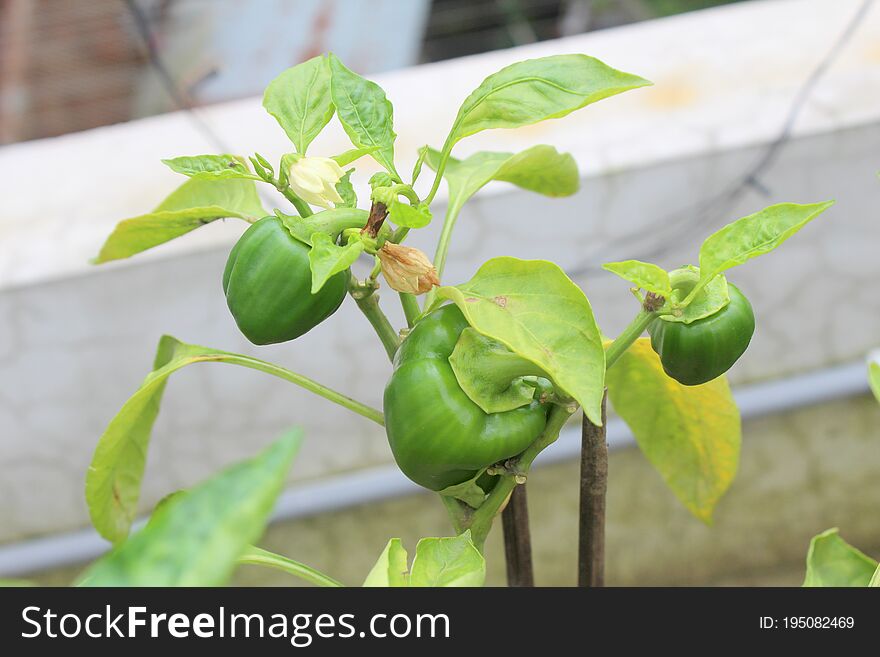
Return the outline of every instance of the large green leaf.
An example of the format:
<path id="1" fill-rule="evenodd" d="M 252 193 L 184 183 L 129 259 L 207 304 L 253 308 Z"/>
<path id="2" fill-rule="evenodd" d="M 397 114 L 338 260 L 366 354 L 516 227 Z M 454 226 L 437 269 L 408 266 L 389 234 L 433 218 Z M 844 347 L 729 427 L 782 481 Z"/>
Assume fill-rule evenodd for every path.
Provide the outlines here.
<path id="1" fill-rule="evenodd" d="M 111 421 L 99 441 L 86 476 L 86 499 L 93 524 L 100 534 L 116 544 L 127 536 L 136 512 L 152 428 L 158 414 L 167 378 L 176 371 L 187 365 L 202 362 L 222 362 L 255 369 L 277 376 L 342 405 L 381 424 L 383 420 L 381 412 L 358 403 L 303 376 L 280 367 L 251 357 L 184 343 L 166 335 L 160 341 L 153 370 Z"/>
<path id="2" fill-rule="evenodd" d="M 408 584 L 413 587 L 481 587 L 485 579 L 485 559 L 472 542 L 469 531 L 455 537 L 421 539 L 417 546 Z"/>
<path id="3" fill-rule="evenodd" d="M 184 493 L 177 495 L 156 511 L 148 526 L 95 563 L 86 573 L 80 583 L 85 586 L 218 586 L 226 582 L 246 548 L 262 534 L 295 454 L 301 442 L 301 434 L 297 432 L 278 441 L 256 457 L 238 464 Z"/>
<path id="4" fill-rule="evenodd" d="M 509 256 L 487 261 L 469 282 L 453 287 L 445 286 L 437 289 L 438 297 L 453 300 L 462 311 L 471 326 L 481 333 L 500 342 L 513 352 L 537 365 L 562 390 L 580 403 L 589 418 L 596 424 L 601 424 L 601 404 L 604 388 L 605 359 L 601 336 L 588 299 L 556 264 L 540 260 L 520 260 Z"/>
<path id="5" fill-rule="evenodd" d="M 264 93 L 263 106 L 278 122 L 295 146 L 298 153 L 305 154 L 309 145 L 332 118 L 334 111 L 330 90 L 331 77 L 327 57 L 317 56 L 284 71 L 269 83 Z"/>
<path id="6" fill-rule="evenodd" d="M 615 274 L 632 283 L 637 287 L 662 296 L 668 300 L 671 295 L 671 284 L 668 272 L 656 265 L 635 260 L 628 260 L 620 262 L 607 263 L 603 265 L 604 269 Z"/>
<path id="7" fill-rule="evenodd" d="M 267 214 L 260 201 L 253 181 L 236 179 L 206 179 L 195 177 L 185 182 L 169 196 L 152 212 L 119 222 L 100 250 L 93 262 L 97 264 L 128 257 L 164 243 L 220 218 L 231 217 L 254 221 Z"/>
<path id="8" fill-rule="evenodd" d="M 453 124 L 449 140 L 453 144 L 465 137 L 486 129 L 497 128 L 514 128 L 553 118 L 559 118 L 587 105 L 628 90 L 648 85 L 648 81 L 640 77 L 613 69 L 597 59 L 581 54 L 564 54 L 522 61 L 506 67 L 486 78 L 464 101 Z"/>
<path id="9" fill-rule="evenodd" d="M 403 587 L 408 586 L 408 555 L 399 538 L 391 538 L 379 558 L 367 576 L 363 584 L 364 587 Z"/>
<path id="10" fill-rule="evenodd" d="M 741 426 L 740 417 L 725 376 L 699 386 L 685 386 L 666 375 L 656 353 L 652 350 L 648 339 L 640 337 L 606 373 L 609 397 L 617 414 L 628 424 L 644 454 L 683 503 L 696 517 L 708 523 L 717 502 L 731 484 L 737 468 L 741 441 Z"/>
<path id="11" fill-rule="evenodd" d="M 840 537 L 838 528 L 832 528 L 814 537 L 811 541 L 807 556 L 804 587 L 868 587 L 879 565 L 876 561 L 852 546 Z"/>
<path id="12" fill-rule="evenodd" d="M 222 179 L 247 179 L 261 181 L 260 177 L 250 172 L 245 160 L 239 156 L 225 154 L 221 155 L 210 155 L 184 156 L 161 160 L 172 170 L 192 178 L 215 180 Z"/>
<path id="13" fill-rule="evenodd" d="M 393 108 L 384 91 L 377 84 L 358 75 L 348 69 L 335 55 L 329 54 L 332 99 L 342 126 L 355 147 L 361 149 L 375 149 L 370 153 L 377 162 L 399 179 L 394 166 L 394 143 L 396 136 L 393 129 Z"/>
<path id="14" fill-rule="evenodd" d="M 560 153 L 552 146 L 538 145 L 515 154 L 496 152 L 478 152 L 463 160 L 448 157 L 444 176 L 449 186 L 449 214 L 457 213 L 467 200 L 492 180 L 509 182 L 522 188 L 552 197 L 568 196 L 577 192 L 579 185 L 579 176 L 576 163 L 570 154 Z M 435 171 L 439 167 L 442 154 L 434 149 L 427 149 L 424 162 Z"/>
<path id="15" fill-rule="evenodd" d="M 784 203 L 770 206 L 754 214 L 742 218 L 726 226 L 707 238 L 703 243 L 700 250 L 700 269 L 701 277 L 706 280 L 725 270 L 744 263 L 750 259 L 773 250 L 832 205 L 834 200 L 820 203 L 802 205 L 791 203 Z"/>

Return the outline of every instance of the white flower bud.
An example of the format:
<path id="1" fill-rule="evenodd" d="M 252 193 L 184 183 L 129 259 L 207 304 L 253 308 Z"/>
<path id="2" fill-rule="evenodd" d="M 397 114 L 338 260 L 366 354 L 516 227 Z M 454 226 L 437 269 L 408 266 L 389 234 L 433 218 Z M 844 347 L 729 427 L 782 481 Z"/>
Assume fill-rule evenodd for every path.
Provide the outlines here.
<path id="1" fill-rule="evenodd" d="M 307 203 L 329 209 L 335 204 L 341 204 L 343 200 L 338 193 L 335 186 L 344 175 L 342 168 L 331 158 L 303 156 L 295 160 L 290 166 L 288 177 L 290 188 Z"/>

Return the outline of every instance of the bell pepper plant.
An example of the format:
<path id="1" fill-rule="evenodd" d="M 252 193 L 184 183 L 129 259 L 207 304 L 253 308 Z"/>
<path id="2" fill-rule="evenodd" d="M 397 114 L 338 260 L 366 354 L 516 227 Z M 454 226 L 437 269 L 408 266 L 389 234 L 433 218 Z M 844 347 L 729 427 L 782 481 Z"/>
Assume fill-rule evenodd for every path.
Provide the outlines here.
<path id="1" fill-rule="evenodd" d="M 496 517 L 516 487 L 526 483 L 532 463 L 580 408 L 591 425 L 602 425 L 606 390 L 616 413 L 628 423 L 644 453 L 688 509 L 705 522 L 734 477 L 739 453 L 740 421 L 725 375 L 745 351 L 755 328 L 755 315 L 745 295 L 725 277 L 729 270 L 776 248 L 833 203 L 778 203 L 727 225 L 703 241 L 695 264 L 672 270 L 637 260 L 608 263 L 604 268 L 629 282 L 637 302 L 632 323 L 612 341 L 600 331 L 587 296 L 555 263 L 498 256 L 483 264 L 468 281 L 447 281 L 444 272 L 456 222 L 465 203 L 490 181 L 502 181 L 553 199 L 577 193 L 580 177 L 573 157 L 546 144 L 517 153 L 479 152 L 460 159 L 452 154 L 459 142 L 484 130 L 513 129 L 564 116 L 596 102 L 651 84 L 584 54 L 557 55 L 517 62 L 487 77 L 463 102 L 442 145 L 421 147 L 411 174 L 397 170 L 392 104 L 378 84 L 359 76 L 332 55 L 315 57 L 284 72 L 269 84 L 262 102 L 293 146 L 275 165 L 261 155 L 213 154 L 176 157 L 163 162 L 188 179 L 153 211 L 120 222 L 100 250 L 96 263 L 131 257 L 221 218 L 240 218 L 247 228 L 232 249 L 220 281 L 233 319 L 244 336 L 256 345 L 288 342 L 329 321 L 348 295 L 362 312 L 394 365 L 380 411 L 299 374 L 257 358 L 161 338 L 153 370 L 99 439 L 87 477 L 86 498 L 96 530 L 119 547 L 92 568 L 87 583 L 221 583 L 238 561 L 278 567 L 320 585 L 336 582 L 290 560 L 250 546 L 264 524 L 294 448 L 283 441 L 240 469 L 160 504 L 147 528 L 128 539 L 136 513 L 151 433 L 168 376 L 186 364 L 222 362 L 255 369 L 291 382 L 385 427 L 393 457 L 406 477 L 439 495 L 449 513 L 455 538 L 424 539 L 410 568 L 400 542 L 391 541 L 367 581 L 378 585 L 481 584 L 483 545 Z M 444 181 L 449 191 L 434 257 L 405 244 L 409 234 L 434 222 L 435 199 Z M 309 154 L 308 147 L 335 115 L 353 145 L 341 154 Z M 432 560 L 461 561 L 466 578 L 434 582 L 419 575 Z M 369 157 L 383 169 L 369 179 L 370 199 L 358 199 L 351 180 L 357 160 Z M 392 301 L 401 303 L 407 326 L 393 326 L 379 302 L 379 289 L 393 289 Z M 259 184 L 274 188 L 288 204 L 266 211 L 256 191 Z M 159 563 L 160 555 L 183 560 L 171 582 Z M 152 543 L 182 540 L 188 549 L 173 557 Z M 195 563 L 194 548 L 211 551 L 209 573 Z M 187 515 L 199 519 L 199 541 L 188 541 Z M 350 267 L 360 259 L 373 265 L 368 275 L 359 278 Z M 230 476 L 244 478 L 235 489 L 242 505 L 230 498 Z"/>

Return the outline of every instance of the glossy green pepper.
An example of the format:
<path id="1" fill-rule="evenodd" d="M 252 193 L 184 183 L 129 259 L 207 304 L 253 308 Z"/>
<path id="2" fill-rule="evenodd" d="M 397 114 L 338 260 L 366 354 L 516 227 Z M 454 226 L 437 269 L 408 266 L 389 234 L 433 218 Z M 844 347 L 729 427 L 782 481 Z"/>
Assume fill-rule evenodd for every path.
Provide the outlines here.
<path id="1" fill-rule="evenodd" d="M 431 490 L 439 490 L 470 480 L 481 469 L 519 454 L 537 438 L 545 426 L 549 405 L 540 402 L 542 387 L 537 385 L 534 399 L 527 405 L 497 413 L 486 413 L 461 389 L 449 360 L 461 333 L 469 325 L 456 305 L 447 305 L 433 311 L 418 322 L 401 345 L 394 359 L 394 371 L 385 389 L 384 408 L 387 436 L 398 467 L 413 481 Z"/>
<path id="2" fill-rule="evenodd" d="M 248 228 L 230 252 L 223 276 L 223 287 L 229 308 L 241 332 L 254 344 L 263 345 L 289 341 L 304 334 L 333 314 L 343 301 L 347 290 L 348 271 L 340 272 L 331 277 L 317 293 L 311 294 L 312 277 L 308 255 L 311 247 L 293 237 L 278 217 L 270 216 L 261 219 Z"/>
<path id="3" fill-rule="evenodd" d="M 691 386 L 708 382 L 727 372 L 746 350 L 755 329 L 755 319 L 751 305 L 744 295 L 733 284 L 728 283 L 730 302 L 716 313 L 688 324 L 656 318 L 648 327 L 652 347 L 659 356 L 665 372 L 680 383 Z"/>

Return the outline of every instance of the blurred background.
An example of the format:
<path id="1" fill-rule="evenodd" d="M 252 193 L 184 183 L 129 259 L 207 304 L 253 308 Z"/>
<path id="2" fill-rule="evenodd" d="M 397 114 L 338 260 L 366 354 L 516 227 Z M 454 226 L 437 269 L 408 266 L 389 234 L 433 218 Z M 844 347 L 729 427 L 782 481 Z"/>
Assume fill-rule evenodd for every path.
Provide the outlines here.
<path id="1" fill-rule="evenodd" d="M 485 76 L 516 60 L 567 52 L 584 52 L 656 83 L 564 118 L 519 130 L 485 132 L 456 147 L 458 157 L 480 149 L 517 151 L 542 142 L 572 153 L 581 168 L 581 192 L 567 199 L 548 200 L 499 183 L 488 186 L 462 213 L 444 283 L 466 281 L 483 260 L 500 254 L 556 260 L 588 294 L 604 332 L 613 336 L 636 311 L 626 284 L 601 270 L 601 263 L 637 257 L 671 269 L 694 260 L 701 239 L 729 221 L 774 203 L 837 200 L 835 207 L 772 255 L 731 273 L 755 307 L 759 325 L 752 347 L 730 374 L 744 418 L 741 468 L 711 527 L 689 516 L 637 449 L 624 426 L 612 422 L 608 533 L 608 582 L 622 585 L 800 584 L 808 538 L 832 525 L 869 554 L 880 554 L 880 408 L 867 391 L 865 357 L 880 344 L 880 256 L 880 179 L 880 10 L 872 0 L 95 0 L 0 0 L 0 504 L 0 576 L 27 575 L 43 582 L 65 583 L 106 545 L 90 530 L 82 489 L 92 450 L 107 423 L 148 372 L 158 338 L 165 332 L 189 342 L 260 355 L 378 407 L 390 367 L 356 310 L 348 302 L 331 320 L 294 343 L 256 349 L 238 334 L 220 291 L 221 267 L 243 224 L 222 221 L 129 261 L 95 268 L 88 264 L 117 220 L 147 212 L 182 181 L 159 162 L 160 158 L 207 153 L 261 153 L 274 162 L 292 146 L 261 106 L 262 90 L 282 69 L 331 50 L 353 69 L 380 82 L 394 105 L 399 169 L 410 170 L 419 145 L 440 145 L 461 101 Z M 153 436 L 141 504 L 144 515 L 162 497 L 253 453 L 291 425 L 304 426 L 308 439 L 263 545 L 319 568 L 345 582 L 358 585 L 390 536 L 401 536 L 410 547 L 419 537 L 450 533 L 441 503 L 411 486 L 394 468 L 382 430 L 281 381 L 238 369 L 198 366 L 173 376 Z M 572 426 L 529 478 L 536 576 L 539 584 L 566 585 L 575 582 L 578 432 Z M 309 153 L 330 156 L 348 149 L 346 137 L 334 120 Z M 488 545 L 491 584 L 504 583 L 499 530 Z M 242 568 L 237 581 L 250 584 L 296 584 L 269 573 Z M 363 159 L 354 178 L 362 200 L 375 165 Z M 441 221 L 409 240 L 430 253 Z M 389 294 L 384 303 L 398 324 L 402 319 Z M 285 200 L 266 194 L 264 205 L 286 208 Z M 433 215 L 442 216 L 442 194 Z"/>

